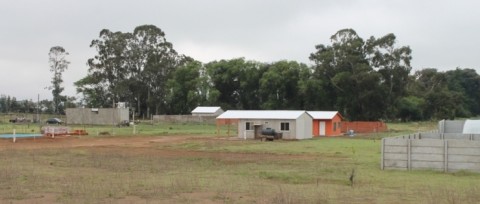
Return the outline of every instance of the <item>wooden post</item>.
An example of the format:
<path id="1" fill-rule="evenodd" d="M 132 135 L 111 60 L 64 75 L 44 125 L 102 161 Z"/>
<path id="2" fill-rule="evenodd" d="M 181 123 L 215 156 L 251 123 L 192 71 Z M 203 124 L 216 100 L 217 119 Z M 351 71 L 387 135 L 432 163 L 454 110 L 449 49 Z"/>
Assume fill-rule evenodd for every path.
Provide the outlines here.
<path id="1" fill-rule="evenodd" d="M 230 119 L 228 119 L 228 125 L 227 134 L 229 138 L 230 136 L 230 128 L 231 122 L 230 124 Z"/>
<path id="2" fill-rule="evenodd" d="M 133 109 L 132 119 L 133 121 L 133 135 L 137 134 L 136 133 L 135 124 L 135 110 Z"/>

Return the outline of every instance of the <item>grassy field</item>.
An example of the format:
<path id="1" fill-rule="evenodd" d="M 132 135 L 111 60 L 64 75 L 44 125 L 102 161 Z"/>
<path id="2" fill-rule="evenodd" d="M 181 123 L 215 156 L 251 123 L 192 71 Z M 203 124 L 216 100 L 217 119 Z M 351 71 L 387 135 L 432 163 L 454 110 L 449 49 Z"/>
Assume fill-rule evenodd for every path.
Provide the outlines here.
<path id="1" fill-rule="evenodd" d="M 198 123 L 190 124 L 185 123 L 183 124 L 152 124 L 148 122 L 142 122 L 139 124 L 135 125 L 135 135 L 142 136 L 181 135 L 200 135 L 204 136 L 209 135 L 216 135 L 217 130 L 215 125 Z M 134 126 L 124 127 L 93 125 L 69 125 L 71 131 L 77 129 L 87 131 L 91 137 L 106 135 L 113 136 L 132 136 L 134 133 Z M 0 134 L 5 134 L 3 133 L 11 134 L 15 128 L 16 133 L 39 133 L 41 126 L 45 126 L 47 124 L 24 124 L 4 123 L 0 123 Z M 221 135 L 226 135 L 228 130 L 228 126 L 221 126 L 219 130 Z M 230 135 L 236 134 L 236 129 L 231 125 Z"/>
<path id="2" fill-rule="evenodd" d="M 391 132 L 348 137 L 322 138 L 300 141 L 284 141 L 264 142 L 249 140 L 228 140 L 224 137 L 214 137 L 215 127 L 211 125 L 174 124 L 161 126 L 141 125 L 141 135 L 200 135 L 192 139 L 171 143 L 153 143 L 146 147 L 123 147 L 119 146 L 60 148 L 20 149 L 8 146 L 0 151 L 0 203 L 38 203 L 55 201 L 61 203 L 274 203 L 480 203 L 479 184 L 480 174 L 466 172 L 448 173 L 428 171 L 380 171 L 380 138 L 435 128 L 435 123 L 399 123 L 389 125 Z M 109 127 L 97 127 L 108 132 Z M 89 136 L 102 138 L 106 136 Z"/>

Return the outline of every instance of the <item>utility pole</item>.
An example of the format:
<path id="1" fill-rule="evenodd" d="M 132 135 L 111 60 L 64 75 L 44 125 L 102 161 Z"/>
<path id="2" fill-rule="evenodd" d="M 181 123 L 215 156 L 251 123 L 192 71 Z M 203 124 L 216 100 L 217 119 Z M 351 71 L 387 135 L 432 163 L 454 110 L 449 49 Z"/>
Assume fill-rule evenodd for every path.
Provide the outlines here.
<path id="1" fill-rule="evenodd" d="M 36 116 L 36 122 L 39 123 L 40 123 L 39 112 L 39 106 L 40 108 L 39 99 L 39 93 L 37 96 L 37 101 Z"/>
<path id="2" fill-rule="evenodd" d="M 135 121 L 135 110 L 133 107 L 133 112 L 132 116 L 133 120 L 133 134 L 134 136 L 136 132 Z"/>

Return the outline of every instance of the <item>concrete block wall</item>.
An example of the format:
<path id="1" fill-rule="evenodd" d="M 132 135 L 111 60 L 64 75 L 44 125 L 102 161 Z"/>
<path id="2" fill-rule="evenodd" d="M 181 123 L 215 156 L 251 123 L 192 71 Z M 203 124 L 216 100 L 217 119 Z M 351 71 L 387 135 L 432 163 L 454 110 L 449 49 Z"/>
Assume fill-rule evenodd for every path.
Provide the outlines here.
<path id="1" fill-rule="evenodd" d="M 129 108 L 93 108 L 95 109 L 87 108 L 67 108 L 66 111 L 66 124 L 75 124 L 106 125 L 115 125 L 125 120 L 129 120 Z"/>
<path id="2" fill-rule="evenodd" d="M 443 121 L 439 121 L 438 130 L 439 133 L 462 133 L 465 122 L 466 121 L 456 120 L 441 120 Z"/>

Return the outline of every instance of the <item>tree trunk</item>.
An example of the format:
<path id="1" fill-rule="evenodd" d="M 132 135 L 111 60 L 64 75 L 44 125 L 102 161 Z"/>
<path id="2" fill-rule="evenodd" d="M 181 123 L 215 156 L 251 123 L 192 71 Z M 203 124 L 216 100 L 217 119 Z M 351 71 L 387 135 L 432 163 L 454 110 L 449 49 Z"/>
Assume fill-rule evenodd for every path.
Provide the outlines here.
<path id="1" fill-rule="evenodd" d="M 140 94 L 138 94 L 137 101 L 137 111 L 136 112 L 140 114 L 141 113 L 140 106 Z"/>
<path id="2" fill-rule="evenodd" d="M 147 118 L 150 118 L 150 87 L 148 87 L 147 96 L 147 114 L 146 112 Z"/>

